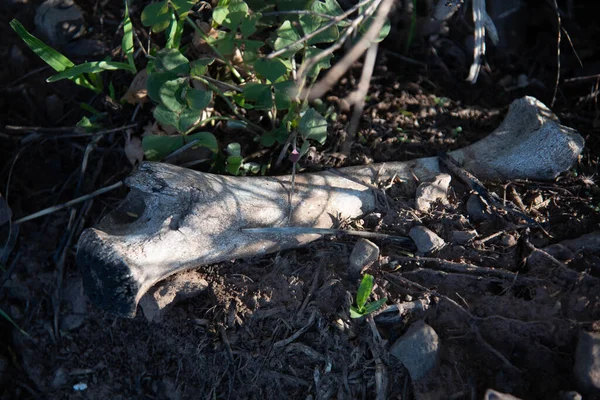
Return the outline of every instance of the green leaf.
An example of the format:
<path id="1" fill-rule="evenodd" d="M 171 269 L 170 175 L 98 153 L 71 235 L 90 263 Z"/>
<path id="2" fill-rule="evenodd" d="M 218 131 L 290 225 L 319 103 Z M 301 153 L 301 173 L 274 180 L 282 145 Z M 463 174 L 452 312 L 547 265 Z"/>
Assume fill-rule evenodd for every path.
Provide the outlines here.
<path id="1" fill-rule="evenodd" d="M 152 161 L 159 161 L 174 151 L 175 151 L 184 145 L 184 140 L 182 135 L 172 136 L 147 135 L 142 138 L 142 146 L 144 153 L 146 159 Z"/>
<path id="2" fill-rule="evenodd" d="M 198 1 L 196 0 L 170 0 L 170 2 L 176 11 L 179 16 L 179 19 L 182 20 L 194 6 Z"/>
<path id="3" fill-rule="evenodd" d="M 229 32 L 219 31 L 218 34 L 218 38 L 216 39 L 209 38 L 210 41 L 212 39 L 212 44 L 217 47 L 220 52 L 225 55 L 229 55 L 233 54 L 235 47 L 235 34 Z"/>
<path id="4" fill-rule="evenodd" d="M 350 309 L 350 317 L 354 319 L 363 317 L 365 315 L 364 312 L 362 312 L 354 306 L 351 306 Z"/>
<path id="5" fill-rule="evenodd" d="M 194 140 L 198 140 L 198 146 L 202 146 L 207 148 L 216 154 L 219 150 L 218 147 L 218 143 L 216 137 L 212 133 L 208 132 L 198 132 L 183 137 L 186 144 Z"/>
<path id="6" fill-rule="evenodd" d="M 342 14 L 343 12 L 342 8 L 336 0 L 328 0 L 320 1 L 322 0 L 317 0 L 312 3 L 311 8 L 314 12 L 328 15 L 333 16 L 337 16 Z"/>
<path id="7" fill-rule="evenodd" d="M 165 48 L 172 49 L 178 49 L 180 44 L 181 35 L 183 30 L 183 21 L 178 20 L 175 13 L 171 13 L 170 22 L 166 34 L 167 40 Z"/>
<path id="8" fill-rule="evenodd" d="M 128 63 L 133 71 L 133 72 L 137 72 L 135 65 L 134 56 L 133 26 L 130 18 L 129 11 L 129 0 L 125 0 L 125 7 L 123 25 L 123 30 L 124 32 L 122 40 L 122 50 L 127 58 Z"/>
<path id="9" fill-rule="evenodd" d="M 39 57 L 57 72 L 61 72 L 73 67 L 75 65 L 72 61 L 28 32 L 20 22 L 14 19 L 9 23 L 11 27 L 35 54 Z M 81 76 L 71 79 L 77 84 L 97 92 L 100 91 L 92 85 L 85 77 Z"/>
<path id="10" fill-rule="evenodd" d="M 216 7 L 213 11 L 213 19 L 216 23 L 229 29 L 232 31 L 235 31 L 240 23 L 246 16 L 248 12 L 248 5 L 244 1 L 240 0 L 231 0 L 227 6 L 222 6 Z"/>
<path id="11" fill-rule="evenodd" d="M 243 93 L 246 100 L 255 103 L 254 107 L 258 109 L 271 109 L 273 105 L 273 102 L 271 89 L 271 85 L 262 84 L 258 83 L 247 83 L 243 88 Z"/>
<path id="12" fill-rule="evenodd" d="M 179 117 L 178 125 L 176 126 L 180 132 L 186 132 L 190 130 L 193 126 L 200 122 L 201 116 L 202 115 L 200 111 L 189 108 L 185 108 L 184 110 L 180 112 Z"/>
<path id="13" fill-rule="evenodd" d="M 289 20 L 287 20 L 277 29 L 276 34 L 277 38 L 274 43 L 274 49 L 278 51 L 285 48 L 300 39 L 300 35 L 298 33 L 294 28 Z M 281 57 L 285 58 L 290 57 L 303 48 L 303 43 L 298 43 L 297 45 L 291 46 L 289 50 L 285 52 Z"/>
<path id="14" fill-rule="evenodd" d="M 171 126 L 177 129 L 179 124 L 179 114 L 168 109 L 160 104 L 154 108 L 153 114 L 154 118 L 162 125 Z"/>
<path id="15" fill-rule="evenodd" d="M 327 136 L 327 122 L 324 117 L 317 112 L 314 108 L 309 108 L 304 114 L 301 118 L 298 129 L 304 139 L 312 139 L 317 141 L 321 144 L 325 143 Z"/>
<path id="16" fill-rule="evenodd" d="M 275 103 L 277 109 L 282 110 L 289 109 L 292 104 L 292 99 L 291 95 L 296 87 L 295 82 L 291 80 L 280 82 L 273 84 L 274 91 Z"/>
<path id="17" fill-rule="evenodd" d="M 121 69 L 130 72 L 135 72 L 128 63 L 109 61 L 95 61 L 93 62 L 87 62 L 74 66 L 48 78 L 46 81 L 50 83 L 65 79 L 72 79 L 86 73 L 90 74 L 97 73 L 108 70 L 117 70 Z"/>
<path id="18" fill-rule="evenodd" d="M 380 42 L 386 38 L 390 31 L 391 27 L 390 21 L 386 17 L 386 20 L 379 34 L 375 39 L 376 42 Z M 364 22 L 359 25 L 358 31 L 361 36 L 365 34 L 368 30 L 375 19 L 376 12 L 375 15 L 371 15 L 370 17 L 366 18 Z M 366 7 L 360 7 L 359 12 L 363 12 Z"/>
<path id="19" fill-rule="evenodd" d="M 365 309 L 364 307 L 365 314 L 369 314 L 377 310 L 383 306 L 387 300 L 387 298 L 382 298 L 378 300 L 377 301 L 366 304 Z"/>
<path id="20" fill-rule="evenodd" d="M 266 132 L 260 136 L 260 143 L 262 146 L 269 147 L 273 145 L 277 142 L 281 144 L 285 143 L 289 134 L 287 130 L 284 126 L 280 126 L 280 127 L 274 130 Z"/>
<path id="21" fill-rule="evenodd" d="M 254 63 L 254 67 L 256 72 L 263 77 L 267 79 L 272 83 L 273 83 L 279 78 L 284 75 L 288 72 L 286 67 L 280 60 L 276 58 L 272 59 L 261 58 Z"/>
<path id="22" fill-rule="evenodd" d="M 258 30 L 256 26 L 258 21 L 261 17 L 261 13 L 255 13 L 242 20 L 240 26 L 240 31 L 243 37 L 247 38 Z"/>
<path id="23" fill-rule="evenodd" d="M 329 23 L 329 19 L 320 17 L 315 15 L 302 15 L 299 19 L 300 26 L 304 35 L 311 33 Z M 336 0 L 327 0 L 323 1 L 319 0 L 315 0 L 311 5 L 310 9 L 316 13 L 334 16 L 340 15 L 343 12 Z M 333 42 L 339 38 L 339 27 L 335 25 L 309 39 L 308 44 L 328 43 Z"/>
<path id="24" fill-rule="evenodd" d="M 192 61 L 190 65 L 190 74 L 191 76 L 200 77 L 204 75 L 205 75 L 208 70 L 208 66 L 213 63 L 215 59 L 213 58 L 203 58 Z"/>
<path id="25" fill-rule="evenodd" d="M 241 146 L 239 143 L 235 142 L 233 142 L 228 145 L 225 151 L 230 155 L 233 156 L 240 156 L 241 154 Z"/>
<path id="26" fill-rule="evenodd" d="M 374 284 L 374 277 L 366 273 L 363 277 L 356 296 L 356 304 L 359 310 L 364 310 L 364 307 L 372 291 Z"/>
<path id="27" fill-rule="evenodd" d="M 159 102 L 171 111 L 180 112 L 187 107 L 186 103 L 183 97 L 183 92 L 187 87 L 187 78 L 177 78 L 177 79 L 165 81 L 159 89 Z"/>
<path id="28" fill-rule="evenodd" d="M 160 102 L 160 89 L 165 82 L 178 79 L 178 75 L 172 72 L 154 72 L 148 75 L 147 86 L 148 94 L 151 99 L 156 102 Z"/>
<path id="29" fill-rule="evenodd" d="M 148 27 L 150 26 L 152 27 L 152 31 L 156 33 L 165 30 L 169 25 L 171 17 L 172 12 L 168 6 L 168 1 L 161 1 L 159 2 L 153 3 L 146 6 L 142 12 L 141 19 L 143 25 Z"/>
<path id="30" fill-rule="evenodd" d="M 322 69 L 327 69 L 331 67 L 330 61 L 334 55 L 329 54 L 312 67 L 308 72 L 308 77 L 316 77 Z M 310 46 L 306 51 L 305 55 L 304 60 L 314 57 L 320 54 L 323 50 L 320 49 L 313 46 Z"/>
<path id="31" fill-rule="evenodd" d="M 243 158 L 240 156 L 229 156 L 226 161 L 227 165 L 226 166 L 227 172 L 228 172 L 233 175 L 238 175 L 240 170 L 241 165 L 242 167 Z"/>
<path id="32" fill-rule="evenodd" d="M 74 66 L 75 64 L 63 55 L 29 33 L 20 22 L 14 19 L 10 22 L 10 26 L 31 49 L 37 55 L 55 70 L 59 72 L 63 71 Z"/>
<path id="33" fill-rule="evenodd" d="M 178 74 L 184 75 L 189 74 L 189 60 L 177 49 L 163 49 L 157 53 L 155 64 L 156 69 L 160 71 L 169 71 Z"/>
<path id="34" fill-rule="evenodd" d="M 242 56 L 245 63 L 250 64 L 257 60 L 259 55 L 258 50 L 265 44 L 263 41 L 251 40 L 242 40 L 236 39 L 235 43 L 238 47 L 243 49 L 243 54 Z"/>
<path id="35" fill-rule="evenodd" d="M 207 107 L 210 103 L 212 99 L 212 91 L 208 90 L 202 90 L 191 88 L 187 90 L 186 97 L 187 103 L 190 108 L 197 110 L 202 110 Z"/>
<path id="36" fill-rule="evenodd" d="M 142 146 L 146 159 L 153 161 L 157 161 L 162 159 L 183 146 L 195 140 L 198 140 L 198 146 L 206 147 L 214 153 L 218 153 L 218 146 L 216 138 L 211 132 L 199 132 L 187 136 L 179 135 L 170 136 L 154 135 L 150 135 L 142 137 Z"/>
<path id="37" fill-rule="evenodd" d="M 299 19 L 299 24 L 302 30 L 304 36 L 312 33 L 330 21 L 326 19 L 312 15 L 302 15 Z M 324 31 L 319 33 L 313 37 L 308 40 L 308 44 L 328 43 L 333 42 L 339 37 L 339 32 L 338 27 L 334 25 Z"/>

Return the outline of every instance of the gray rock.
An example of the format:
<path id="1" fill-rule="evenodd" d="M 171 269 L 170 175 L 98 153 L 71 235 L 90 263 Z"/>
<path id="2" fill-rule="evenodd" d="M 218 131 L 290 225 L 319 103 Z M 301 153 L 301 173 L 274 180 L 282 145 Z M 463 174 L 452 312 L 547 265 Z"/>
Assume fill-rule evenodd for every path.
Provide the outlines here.
<path id="1" fill-rule="evenodd" d="M 472 194 L 469 198 L 466 205 L 467 213 L 470 219 L 474 222 L 479 222 L 491 219 L 492 215 L 488 209 L 485 203 L 476 195 Z"/>
<path id="2" fill-rule="evenodd" d="M 81 8 L 72 0 L 46 0 L 37 8 L 34 22 L 37 29 L 36 33 L 42 36 L 42 38 L 48 41 L 51 46 L 60 48 L 69 42 L 81 36 L 85 30 L 83 13 Z"/>
<path id="3" fill-rule="evenodd" d="M 73 278 L 66 281 L 63 293 L 63 299 L 69 306 L 70 312 L 64 314 L 61 318 L 61 329 L 69 331 L 79 328 L 83 323 L 87 315 L 87 300 L 85 295 L 81 278 Z"/>
<path id="4" fill-rule="evenodd" d="M 582 400 L 582 397 L 578 392 L 574 391 L 561 391 L 559 394 L 559 400 Z"/>
<path id="5" fill-rule="evenodd" d="M 436 366 L 440 350 L 441 344 L 438 336 L 434 329 L 420 320 L 413 324 L 404 335 L 393 344 L 390 350 L 390 354 L 399 359 L 402 364 L 406 367 L 413 381 L 418 380 L 423 377 Z"/>
<path id="6" fill-rule="evenodd" d="M 452 234 L 452 241 L 453 243 L 458 245 L 462 245 L 466 244 L 477 237 L 478 235 L 477 231 L 475 230 L 470 230 L 466 231 L 453 231 Z"/>
<path id="7" fill-rule="evenodd" d="M 484 400 L 520 400 L 520 398 L 513 396 L 514 395 L 499 392 L 492 389 L 488 389 L 485 393 L 484 396 Z"/>
<path id="8" fill-rule="evenodd" d="M 169 309 L 179 302 L 195 297 L 206 290 L 208 286 L 208 282 L 196 271 L 186 271 L 170 277 L 160 282 L 150 289 L 141 299 L 139 303 L 147 320 L 152 322 L 160 322 Z"/>
<path id="9" fill-rule="evenodd" d="M 579 384 L 579 389 L 585 394 L 600 394 L 600 333 L 582 331 L 579 335 L 578 343 L 575 356 L 574 374 Z"/>
<path id="10" fill-rule="evenodd" d="M 501 245 L 507 247 L 511 247 L 516 245 L 517 244 L 517 240 L 514 235 L 509 234 L 505 233 L 501 235 L 500 240 Z"/>
<path id="11" fill-rule="evenodd" d="M 51 387 L 54 389 L 58 389 L 64 386 L 68 383 L 69 377 L 68 373 L 66 371 L 62 366 L 55 371 L 54 376 L 51 383 Z"/>
<path id="12" fill-rule="evenodd" d="M 423 226 L 417 226 L 410 229 L 409 235 L 413 240 L 417 247 L 418 251 L 424 254 L 441 249 L 445 245 L 445 241 L 441 238 L 435 233 L 427 228 Z"/>
<path id="13" fill-rule="evenodd" d="M 380 252 L 380 250 L 377 245 L 367 239 L 361 238 L 356 243 L 350 256 L 349 263 L 349 272 L 352 277 L 358 277 L 362 271 L 368 268 L 378 260 Z"/>
<path id="14" fill-rule="evenodd" d="M 447 203 L 447 192 L 451 179 L 450 175 L 441 173 L 435 176 L 431 181 L 423 182 L 418 186 L 416 193 L 416 209 L 422 212 L 426 212 L 430 210 L 431 205 L 437 201 L 440 201 L 445 204 Z"/>

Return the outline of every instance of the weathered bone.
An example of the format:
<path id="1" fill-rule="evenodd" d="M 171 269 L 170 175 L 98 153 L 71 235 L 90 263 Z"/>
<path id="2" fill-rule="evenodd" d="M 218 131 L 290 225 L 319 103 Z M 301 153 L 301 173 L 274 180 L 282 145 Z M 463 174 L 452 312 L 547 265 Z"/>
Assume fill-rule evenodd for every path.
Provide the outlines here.
<path id="1" fill-rule="evenodd" d="M 78 245 L 77 261 L 83 273 L 86 290 L 91 301 L 107 310 L 123 316 L 134 316 L 138 302 L 151 286 L 174 273 L 203 265 L 236 258 L 262 255 L 307 244 L 320 236 L 316 234 L 265 233 L 261 234 L 244 232 L 242 228 L 295 226 L 306 227 L 331 228 L 338 214 L 346 218 L 354 218 L 373 211 L 376 206 L 376 196 L 373 190 L 361 183 L 374 184 L 397 177 L 415 187 L 415 178 L 426 179 L 440 172 L 437 157 L 409 161 L 344 168 L 337 173 L 330 171 L 297 175 L 290 208 L 291 176 L 269 177 L 236 177 L 207 174 L 166 164 L 146 162 L 125 182 L 131 190 L 121 207 L 103 219 L 98 227 L 84 230 Z M 552 179 L 572 166 L 583 148 L 584 140 L 576 131 L 561 125 L 548 108 L 534 98 L 526 97 L 514 102 L 501 126 L 485 139 L 449 154 L 477 177 L 485 179 Z"/>

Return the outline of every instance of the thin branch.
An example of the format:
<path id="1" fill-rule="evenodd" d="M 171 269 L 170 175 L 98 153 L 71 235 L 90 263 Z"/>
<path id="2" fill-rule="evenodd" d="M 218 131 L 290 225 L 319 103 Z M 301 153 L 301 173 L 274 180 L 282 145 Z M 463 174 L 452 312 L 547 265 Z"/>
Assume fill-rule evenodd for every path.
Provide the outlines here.
<path id="1" fill-rule="evenodd" d="M 367 95 L 377 56 L 378 47 L 378 43 L 374 43 L 367 51 L 360 80 L 358 85 L 358 89 L 350 95 L 354 104 L 353 112 L 348 126 L 347 133 L 348 137 L 344 143 L 342 150 L 342 154 L 350 155 L 351 147 L 358 130 L 359 123 L 363 113 L 365 104 L 365 97 Z"/>
<path id="2" fill-rule="evenodd" d="M 318 82 L 313 88 L 309 90 L 308 99 L 313 100 L 322 97 L 331 89 L 354 63 L 373 43 L 379 34 L 391 9 L 394 0 L 383 0 L 379 8 L 375 19 L 366 33 L 346 55 L 332 68 L 328 72 L 323 79 Z"/>
<path id="3" fill-rule="evenodd" d="M 352 21 L 352 23 L 345 29 L 339 39 L 332 45 L 318 54 L 304 61 L 298 73 L 299 78 L 296 80 L 301 84 L 298 86 L 302 86 L 307 74 L 312 68 L 315 65 L 320 61 L 342 47 L 348 38 L 357 28 L 360 23 L 367 17 L 372 15 L 380 4 L 382 0 L 376 0 L 360 15 Z"/>
<path id="4" fill-rule="evenodd" d="M 14 224 L 18 224 L 38 218 L 58 211 L 72 206 L 81 202 L 83 202 L 102 194 L 113 190 L 119 188 L 124 185 L 124 181 L 120 181 L 112 185 L 102 188 L 91 193 L 69 201 L 65 203 L 47 208 L 30 215 L 14 221 Z"/>
<path id="5" fill-rule="evenodd" d="M 560 14 L 556 0 L 553 0 L 553 4 L 556 12 L 558 28 L 557 29 L 557 69 L 555 85 L 552 99 L 551 103 L 551 107 L 553 107 L 555 102 L 559 84 L 560 76 L 561 63 L 560 62 L 560 56 L 561 34 L 561 19 Z"/>
<path id="6" fill-rule="evenodd" d="M 321 228 L 301 227 L 269 227 L 265 228 L 241 228 L 242 232 L 257 234 L 287 234 L 292 235 L 307 234 L 330 235 L 344 235 L 361 237 L 373 239 L 391 240 L 398 241 L 408 244 L 412 244 L 413 243 L 412 239 L 406 237 L 370 232 L 349 230 Z"/>
<path id="7" fill-rule="evenodd" d="M 278 16 L 283 15 L 306 15 L 315 16 L 331 20 L 335 20 L 336 16 L 320 13 L 315 12 L 308 10 L 290 10 L 288 11 L 278 11 L 272 12 L 262 13 L 262 17 Z"/>

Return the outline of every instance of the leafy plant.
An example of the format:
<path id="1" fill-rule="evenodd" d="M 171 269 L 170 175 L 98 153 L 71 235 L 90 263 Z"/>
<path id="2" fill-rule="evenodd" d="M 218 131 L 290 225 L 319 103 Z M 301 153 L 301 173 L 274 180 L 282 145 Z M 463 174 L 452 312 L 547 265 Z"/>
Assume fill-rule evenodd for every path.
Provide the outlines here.
<path id="1" fill-rule="evenodd" d="M 287 144 L 299 141 L 300 157 L 308 150 L 310 140 L 322 144 L 326 141 L 328 123 L 321 106 L 320 111 L 298 96 L 297 66 L 319 58 L 305 73 L 305 78 L 313 83 L 321 70 L 329 68 L 332 53 L 323 53 L 322 45 L 338 41 L 343 31 L 350 25 L 346 19 L 339 17 L 344 13 L 336 0 L 295 0 L 283 2 L 276 0 L 220 0 L 212 12 L 212 24 L 199 27 L 191 18 L 197 0 L 180 1 L 164 0 L 147 5 L 142 12 L 142 23 L 154 32 L 166 32 L 166 48 L 157 51 L 148 71 L 148 95 L 157 105 L 153 116 L 164 126 L 173 127 L 184 136 L 209 120 L 237 120 L 264 147 Z M 184 22 L 193 28 L 199 41 L 208 46 L 212 52 L 210 58 L 188 59 L 176 38 L 183 30 Z M 242 164 L 242 150 L 238 143 L 232 143 L 226 148 L 225 170 L 234 175 L 258 170 L 253 164 Z M 200 111 L 218 104 L 217 99 L 227 108 L 218 110 L 221 115 L 200 118 Z M 257 126 L 256 117 L 270 120 L 269 127 Z M 359 11 L 363 13 L 371 2 L 364 2 Z M 364 34 L 364 27 L 360 27 L 355 33 Z M 367 17 L 366 26 L 371 22 Z"/>
<path id="2" fill-rule="evenodd" d="M 164 43 L 161 47 L 156 40 L 146 52 L 148 58 L 146 87 L 148 96 L 155 104 L 153 116 L 164 130 L 173 133 L 167 139 L 147 134 L 142 141 L 146 158 L 157 160 L 192 142 L 210 149 L 215 153 L 214 162 L 224 162 L 218 169 L 234 174 L 251 173 L 264 170 L 251 163 L 243 163 L 242 147 L 236 141 L 226 146 L 225 157 L 218 155 L 219 145 L 211 132 L 195 132 L 202 126 L 217 120 L 226 121 L 228 125 L 237 124 L 263 147 L 283 146 L 279 160 L 288 151 L 295 151 L 300 159 L 307 151 L 311 143 L 325 144 L 328 132 L 328 122 L 336 115 L 320 101 L 310 105 L 302 91 L 313 84 L 321 71 L 330 68 L 334 51 L 348 38 L 355 40 L 367 31 L 379 3 L 375 0 L 363 0 L 348 10 L 343 10 L 336 0 L 219 0 L 212 12 L 212 20 L 208 23 L 195 21 L 196 10 L 207 4 L 200 0 L 160 0 L 146 5 L 141 12 L 141 22 L 154 34 L 164 34 Z M 134 73 L 139 69 L 135 66 L 134 26 L 130 17 L 129 0 L 124 0 L 123 35 L 121 47 L 125 62 L 107 60 L 86 62 L 78 65 L 30 34 L 18 21 L 12 21 L 11 26 L 34 52 L 58 72 L 48 82 L 69 79 L 98 93 L 105 91 L 98 74 L 104 71 L 123 70 Z M 191 45 L 181 46 L 185 28 L 195 36 Z M 377 40 L 382 40 L 390 30 L 388 22 Z M 114 98 L 115 88 L 110 84 L 109 95 Z M 86 120 L 81 125 L 91 127 L 94 121 Z M 350 15 L 357 15 L 351 22 Z"/>
<path id="3" fill-rule="evenodd" d="M 79 85 L 92 90 L 98 93 L 102 92 L 102 81 L 98 79 L 97 74 L 103 71 L 120 69 L 135 73 L 135 67 L 129 64 L 107 60 L 101 61 L 88 62 L 76 65 L 69 59 L 28 32 L 18 20 L 13 20 L 9 23 L 11 27 L 27 45 L 30 49 L 58 73 L 46 80 L 49 82 L 54 82 L 63 79 L 69 79 Z"/>
<path id="4" fill-rule="evenodd" d="M 370 297 L 374 284 L 374 277 L 366 273 L 363 277 L 356 296 L 356 306 L 350 306 L 350 314 L 351 318 L 359 318 L 367 315 L 379 309 L 387 300 L 387 298 L 383 298 L 373 302 L 368 302 L 368 298 Z"/>

